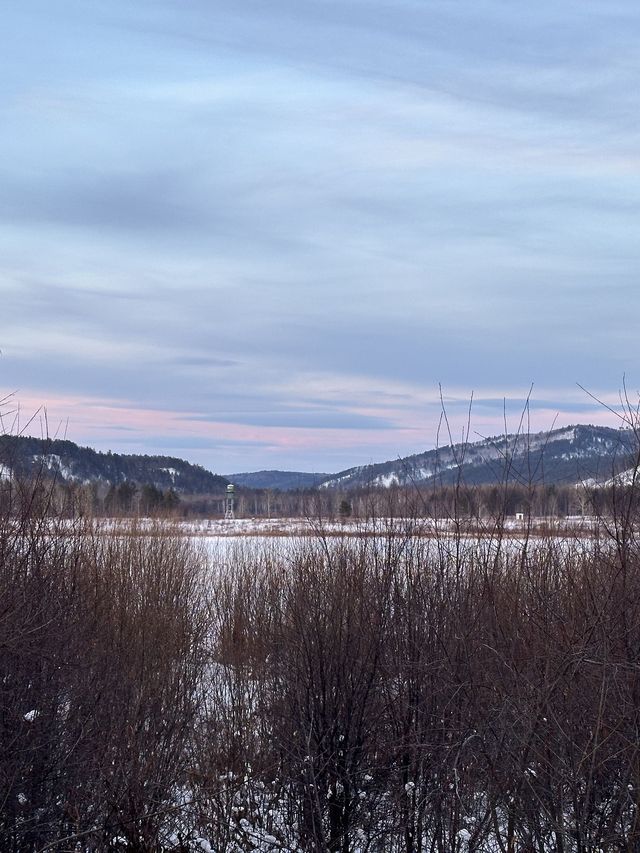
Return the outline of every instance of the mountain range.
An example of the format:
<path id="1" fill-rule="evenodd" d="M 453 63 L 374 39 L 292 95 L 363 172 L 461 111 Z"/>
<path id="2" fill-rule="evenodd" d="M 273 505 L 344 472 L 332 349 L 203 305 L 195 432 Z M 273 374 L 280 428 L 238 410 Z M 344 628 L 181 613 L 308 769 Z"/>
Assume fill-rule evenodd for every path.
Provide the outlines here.
<path id="1" fill-rule="evenodd" d="M 546 432 L 513 434 L 454 444 L 389 461 L 350 468 L 334 474 L 283 471 L 275 470 L 233 474 L 223 477 L 179 458 L 164 456 L 105 453 L 64 440 L 39 439 L 26 436 L 0 435 L 0 477 L 8 477 L 8 472 L 27 473 L 44 469 L 61 481 L 87 483 L 97 481 L 112 486 L 126 481 L 153 485 L 162 490 L 173 489 L 178 493 L 198 495 L 222 493 L 230 481 L 241 488 L 286 491 L 317 488 L 345 490 L 374 487 L 451 484 L 461 475 L 468 485 L 507 481 L 525 483 L 607 483 L 630 467 L 639 445 L 632 430 L 589 425 L 575 425 Z"/>

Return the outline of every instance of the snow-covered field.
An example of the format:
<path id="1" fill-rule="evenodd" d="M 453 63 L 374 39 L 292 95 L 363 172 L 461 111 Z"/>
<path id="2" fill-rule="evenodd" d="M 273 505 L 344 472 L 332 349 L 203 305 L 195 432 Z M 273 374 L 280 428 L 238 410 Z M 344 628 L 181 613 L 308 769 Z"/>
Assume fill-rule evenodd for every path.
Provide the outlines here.
<path id="1" fill-rule="evenodd" d="M 498 529 L 492 520 L 436 518 L 383 518 L 335 520 L 319 518 L 275 518 L 249 517 L 232 519 L 202 519 L 167 522 L 173 530 L 187 536 L 222 538 L 269 537 L 331 537 L 405 535 L 416 537 L 430 537 L 468 535 L 478 538 L 495 537 Z M 516 537 L 576 534 L 581 535 L 592 535 L 600 529 L 600 523 L 596 517 L 571 516 L 564 518 L 535 518 L 523 520 L 514 518 L 508 518 L 500 522 L 500 530 Z M 107 530 L 120 529 L 124 532 L 134 524 L 137 531 L 152 530 L 164 524 L 153 519 L 141 518 L 133 522 L 127 519 L 104 519 L 99 522 L 100 527 Z"/>

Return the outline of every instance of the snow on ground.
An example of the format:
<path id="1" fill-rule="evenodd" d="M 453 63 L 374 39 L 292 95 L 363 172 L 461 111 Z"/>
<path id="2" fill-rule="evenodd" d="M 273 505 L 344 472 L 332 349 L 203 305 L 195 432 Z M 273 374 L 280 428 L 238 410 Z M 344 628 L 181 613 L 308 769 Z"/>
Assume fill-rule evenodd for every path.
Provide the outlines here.
<path id="1" fill-rule="evenodd" d="M 492 520 L 438 518 L 388 518 L 333 520 L 318 518 L 263 518 L 249 517 L 232 519 L 208 519 L 177 521 L 177 528 L 186 535 L 219 537 L 270 536 L 354 536 L 363 534 L 380 535 L 391 533 L 428 537 L 469 532 L 476 536 L 497 535 Z M 565 518 L 504 519 L 503 529 L 513 534 L 547 535 L 551 531 L 557 531 L 558 535 L 573 531 L 583 533 L 596 532 L 599 526 L 598 518 L 586 516 L 572 516 Z M 151 520 L 141 519 L 142 524 L 154 524 Z"/>
<path id="2" fill-rule="evenodd" d="M 563 537 L 591 537 L 602 529 L 601 522 L 596 517 L 582 516 L 571 516 L 564 518 L 505 519 L 498 525 L 490 519 L 411 518 L 335 519 L 313 518 L 257 518 L 169 520 L 165 521 L 148 518 L 128 519 L 101 519 L 97 521 L 98 528 L 105 532 L 151 532 L 159 526 L 166 530 L 166 525 L 177 534 L 189 537 L 238 540 L 249 538 L 355 537 L 359 536 L 384 537 L 389 535 L 444 539 L 464 537 L 472 540 L 497 539 L 506 534 L 515 540 L 552 536 Z"/>

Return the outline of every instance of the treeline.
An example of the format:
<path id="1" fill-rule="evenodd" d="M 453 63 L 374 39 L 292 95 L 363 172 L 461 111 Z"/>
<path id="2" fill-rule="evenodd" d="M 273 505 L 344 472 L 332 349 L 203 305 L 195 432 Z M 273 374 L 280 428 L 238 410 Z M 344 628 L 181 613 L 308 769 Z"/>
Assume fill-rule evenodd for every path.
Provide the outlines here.
<path id="1" fill-rule="evenodd" d="M 522 513 L 525 517 L 559 519 L 569 516 L 611 516 L 628 486 L 603 487 L 564 485 L 527 485 L 498 483 L 481 486 L 442 486 L 374 488 L 347 490 L 311 489 L 295 491 L 236 489 L 235 511 L 238 518 L 265 518 L 360 519 L 390 517 L 454 518 L 463 521 L 481 523 Z M 67 516 L 90 515 L 101 517 L 170 516 L 176 518 L 221 517 L 224 513 L 225 490 L 209 495 L 182 494 L 173 488 L 162 489 L 150 483 L 141 484 L 128 480 L 116 485 L 97 481 L 84 484 L 64 481 L 45 468 L 25 478 L 47 493 L 51 511 Z"/>
<path id="2" fill-rule="evenodd" d="M 161 490 L 152 484 L 145 484 L 140 487 L 130 481 L 126 481 L 118 486 L 110 485 L 100 507 L 99 498 L 93 497 L 92 511 L 97 514 L 102 508 L 102 513 L 110 516 L 135 512 L 147 516 L 162 513 L 173 513 L 180 506 L 180 497 L 174 489 Z"/>
<path id="3" fill-rule="evenodd" d="M 0 507 L 6 510 L 7 504 L 12 504 L 14 511 L 18 494 L 21 501 L 28 493 L 30 506 L 45 507 L 48 515 L 53 518 L 103 517 L 176 516 L 179 512 L 181 504 L 180 495 L 173 489 L 162 490 L 151 484 L 139 485 L 130 481 L 108 486 L 101 483 L 81 484 L 61 482 L 45 472 L 22 479 L 15 478 L 0 489 Z"/>
<path id="4" fill-rule="evenodd" d="M 497 483 L 486 485 L 467 485 L 462 482 L 453 486 L 430 485 L 426 486 L 350 489 L 316 489 L 288 491 L 237 489 L 236 508 L 238 517 L 304 517 L 332 519 L 348 517 L 359 519 L 393 517 L 456 518 L 471 520 L 493 519 L 522 513 L 526 517 L 547 518 L 587 515 L 611 515 L 625 490 L 624 486 L 596 487 L 588 485 L 577 485 Z M 186 514 L 214 514 L 222 511 L 221 499 L 189 496 L 183 499 Z"/>

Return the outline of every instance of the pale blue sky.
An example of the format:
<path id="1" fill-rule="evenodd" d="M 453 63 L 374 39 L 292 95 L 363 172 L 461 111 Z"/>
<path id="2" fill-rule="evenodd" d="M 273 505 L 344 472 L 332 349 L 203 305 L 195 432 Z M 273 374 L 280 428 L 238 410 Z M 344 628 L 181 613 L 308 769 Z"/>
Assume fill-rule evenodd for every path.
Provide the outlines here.
<path id="1" fill-rule="evenodd" d="M 3 308 L 0 389 L 17 390 L 23 412 L 46 403 L 51 425 L 69 419 L 68 437 L 104 449 L 178 454 L 219 471 L 280 467 L 329 471 L 425 449 L 436 442 L 441 382 L 455 433 L 462 429 L 470 394 L 474 392 L 473 431 L 486 435 L 501 430 L 504 398 L 513 414 L 533 382 L 532 426 L 607 419 L 575 385 L 577 381 L 611 400 L 623 380 L 636 382 L 640 203 L 640 6 L 633 2 L 555 2 L 322 0 L 77 2 L 24 0 L 6 7 L 0 39 L 0 292 Z"/>

